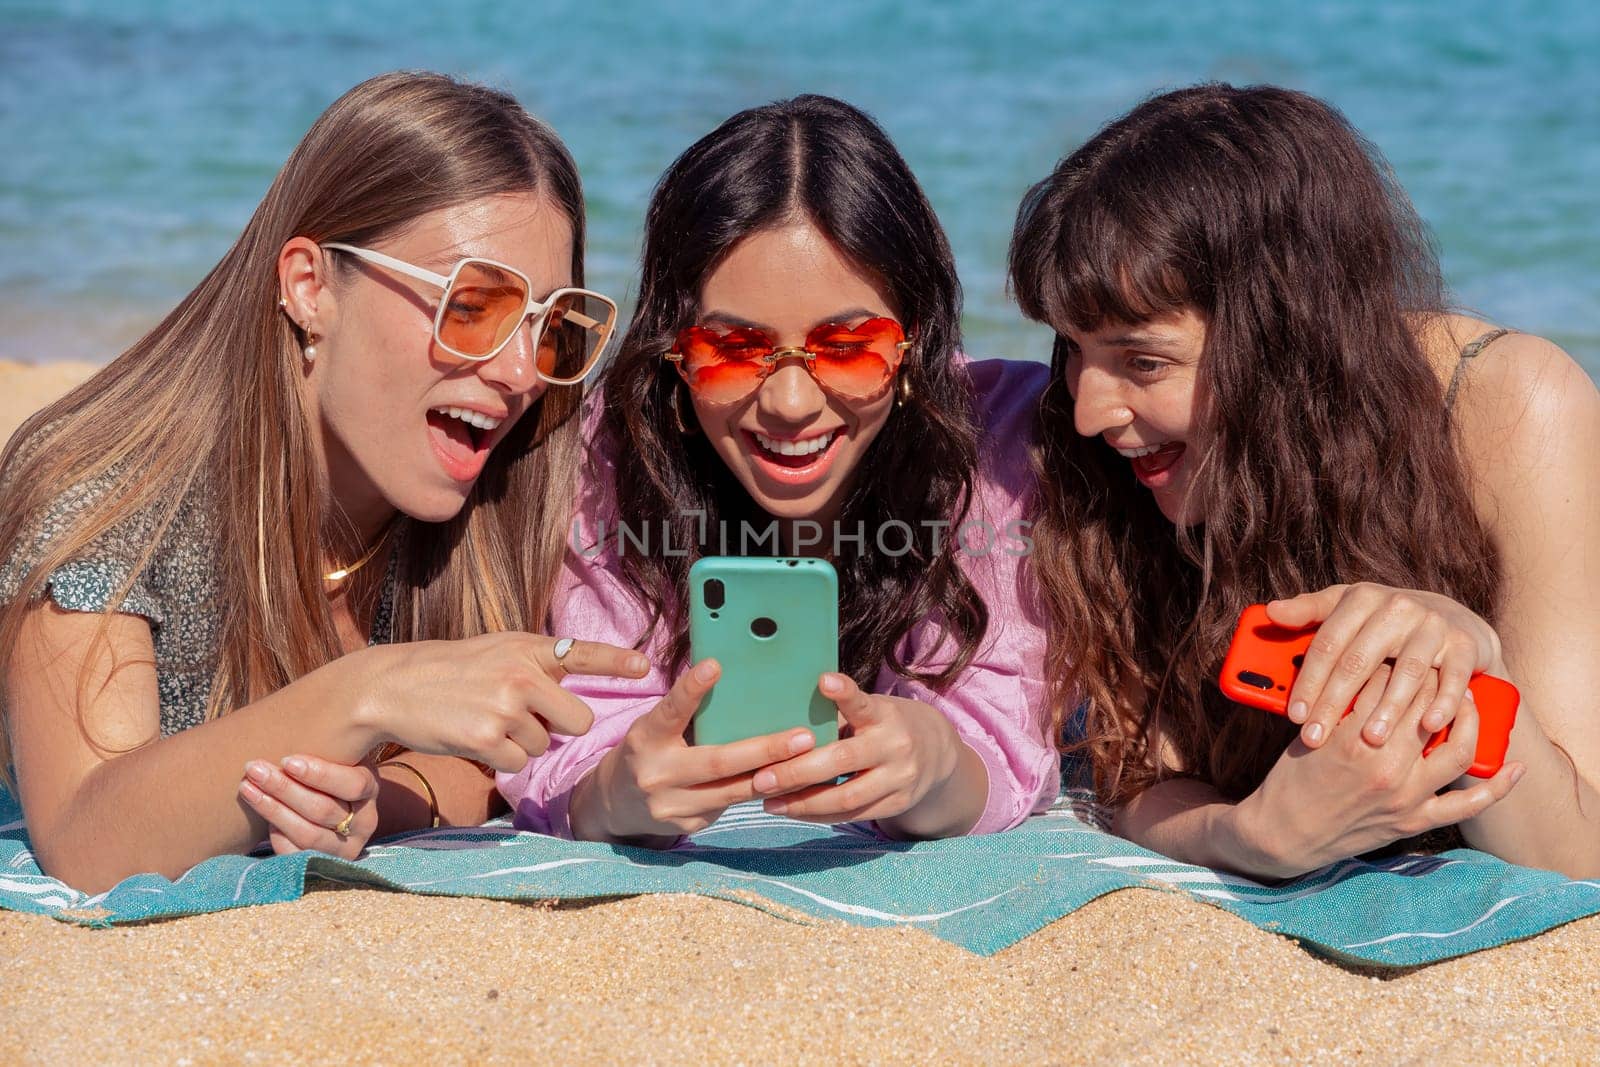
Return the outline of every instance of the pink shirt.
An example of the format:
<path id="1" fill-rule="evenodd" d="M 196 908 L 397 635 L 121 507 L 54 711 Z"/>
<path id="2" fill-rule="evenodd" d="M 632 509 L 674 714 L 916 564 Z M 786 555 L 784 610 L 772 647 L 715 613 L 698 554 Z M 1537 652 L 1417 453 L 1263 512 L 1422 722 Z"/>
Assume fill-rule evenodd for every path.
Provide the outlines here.
<path id="1" fill-rule="evenodd" d="M 885 666 L 877 676 L 874 692 L 926 702 L 946 715 L 962 740 L 978 754 L 988 770 L 989 787 L 985 808 L 970 834 L 1007 830 L 1050 804 L 1058 792 L 1059 762 L 1056 747 L 1045 738 L 1044 630 L 1030 599 L 1018 587 L 1024 555 L 1032 548 L 1024 511 L 1033 480 L 1027 456 L 1037 399 L 1048 378 L 1048 367 L 1037 363 L 991 360 L 967 363 L 975 387 L 974 408 L 981 430 L 972 509 L 963 525 L 972 550 L 957 549 L 960 566 L 988 607 L 989 625 L 971 664 L 940 693 L 921 683 L 904 679 Z M 632 723 L 660 700 L 673 681 L 661 669 L 665 636 L 658 633 L 644 651 L 653 663 L 650 674 L 641 680 L 569 676 L 562 684 L 589 704 L 596 718 L 590 732 L 579 738 L 556 738 L 549 751 L 516 774 L 496 777 L 520 828 L 570 838 L 568 807 L 573 787 L 621 740 Z M 605 542 L 591 559 L 569 551 L 554 595 L 550 633 L 632 648 L 652 619 L 623 584 L 618 566 L 615 504 L 611 484 L 595 485 L 586 473 L 579 495 L 578 527 L 584 544 L 594 542 L 604 522 Z M 933 622 L 923 619 L 903 637 L 898 648 L 903 662 L 922 668 L 949 663 L 954 645 Z M 598 468 L 609 473 L 613 458 L 601 454 Z"/>

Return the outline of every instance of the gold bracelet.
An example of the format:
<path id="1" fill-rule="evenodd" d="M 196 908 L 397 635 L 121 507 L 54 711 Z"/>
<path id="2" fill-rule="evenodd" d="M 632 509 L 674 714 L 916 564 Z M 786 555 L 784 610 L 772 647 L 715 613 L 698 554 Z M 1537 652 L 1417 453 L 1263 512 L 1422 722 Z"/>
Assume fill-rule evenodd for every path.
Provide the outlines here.
<path id="1" fill-rule="evenodd" d="M 429 827 L 434 828 L 439 827 L 441 823 L 436 793 L 428 780 L 416 767 L 404 761 L 392 759 L 379 764 L 379 768 L 392 766 L 402 768 L 415 776 L 422 785 L 427 797 L 431 822 Z"/>

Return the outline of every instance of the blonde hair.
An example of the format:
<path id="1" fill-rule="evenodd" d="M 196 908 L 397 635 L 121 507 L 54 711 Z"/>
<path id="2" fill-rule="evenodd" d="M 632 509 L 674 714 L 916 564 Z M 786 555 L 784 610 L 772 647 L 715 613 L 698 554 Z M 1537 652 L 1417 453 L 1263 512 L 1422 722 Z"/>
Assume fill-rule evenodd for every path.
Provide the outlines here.
<path id="1" fill-rule="evenodd" d="M 301 338 L 278 306 L 277 253 L 292 236 L 372 245 L 428 212 L 499 193 L 539 191 L 572 222 L 572 284 L 583 284 L 584 203 L 575 163 L 554 132 L 502 92 L 429 73 L 392 73 L 368 80 L 343 95 L 322 114 L 291 154 L 237 241 L 195 289 L 147 335 L 80 387 L 26 421 L 0 456 L 0 561 L 17 552 L 62 490 L 128 471 L 140 472 L 70 514 L 0 611 L 0 673 L 8 668 L 28 608 L 43 594 L 53 572 L 138 515 L 154 533 L 137 548 L 131 573 L 106 610 L 101 633 L 196 488 L 214 508 L 220 647 L 206 718 L 261 698 L 342 654 L 321 579 L 325 497 L 300 388 Z M 550 389 L 497 447 L 460 514 L 439 525 L 402 520 L 393 640 L 461 638 L 489 631 L 540 628 L 561 558 L 580 454 L 576 386 Z M 11 746 L 0 729 L 0 775 L 8 774 Z"/>

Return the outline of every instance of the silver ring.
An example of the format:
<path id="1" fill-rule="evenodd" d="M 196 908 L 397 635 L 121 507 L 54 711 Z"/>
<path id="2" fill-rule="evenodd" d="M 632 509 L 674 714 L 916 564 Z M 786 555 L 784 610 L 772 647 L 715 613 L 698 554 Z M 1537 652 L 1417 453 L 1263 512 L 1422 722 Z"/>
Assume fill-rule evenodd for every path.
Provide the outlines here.
<path id="1" fill-rule="evenodd" d="M 553 646 L 553 653 L 554 657 L 559 664 L 571 650 L 575 644 L 575 639 L 570 637 L 558 639 Z"/>

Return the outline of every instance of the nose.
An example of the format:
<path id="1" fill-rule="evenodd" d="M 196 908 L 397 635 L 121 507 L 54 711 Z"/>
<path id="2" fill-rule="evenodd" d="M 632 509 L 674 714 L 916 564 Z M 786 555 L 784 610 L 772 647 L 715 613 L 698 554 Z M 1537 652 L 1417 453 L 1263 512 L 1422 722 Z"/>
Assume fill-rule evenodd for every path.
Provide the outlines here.
<path id="1" fill-rule="evenodd" d="M 475 364 L 479 378 L 503 394 L 512 395 L 526 393 L 543 384 L 536 371 L 536 350 L 532 333 L 532 319 L 526 318 L 503 347 L 492 358 Z"/>
<path id="2" fill-rule="evenodd" d="M 1087 437 L 1098 436 L 1112 429 L 1128 425 L 1134 420 L 1134 414 L 1128 406 L 1117 379 L 1092 367 L 1085 367 L 1078 361 L 1073 361 L 1079 365 L 1069 368 L 1068 387 L 1074 398 L 1074 418 L 1076 431 Z"/>
<path id="3" fill-rule="evenodd" d="M 758 395 L 757 410 L 775 422 L 800 427 L 809 423 L 826 407 L 826 397 L 809 373 L 802 358 L 794 357 L 783 360 L 762 385 Z"/>

